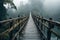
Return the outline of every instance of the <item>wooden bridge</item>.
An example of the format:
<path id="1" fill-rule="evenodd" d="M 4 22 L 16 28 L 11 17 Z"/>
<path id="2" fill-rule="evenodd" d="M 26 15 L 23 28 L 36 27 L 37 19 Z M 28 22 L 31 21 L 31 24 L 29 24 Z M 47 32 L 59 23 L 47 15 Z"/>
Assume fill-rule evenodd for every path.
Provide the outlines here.
<path id="1" fill-rule="evenodd" d="M 32 14 L 32 16 L 30 13 L 30 16 L 28 16 L 20 18 L 20 17 L 6 20 L 2 21 L 0 21 L 0 40 L 60 40 L 60 22 L 55 21 L 54 22 L 52 18 L 46 19 L 43 17 L 37 16 Z"/>

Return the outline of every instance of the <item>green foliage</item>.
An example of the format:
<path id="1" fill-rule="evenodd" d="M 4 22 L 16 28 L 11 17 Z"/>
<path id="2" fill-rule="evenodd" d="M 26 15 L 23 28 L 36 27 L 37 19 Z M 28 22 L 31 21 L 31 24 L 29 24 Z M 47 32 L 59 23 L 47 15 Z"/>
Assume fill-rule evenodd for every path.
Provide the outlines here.
<path id="1" fill-rule="evenodd" d="M 7 12 L 6 14 L 6 9 L 1 3 L 0 6 L 0 20 L 2 20 L 6 19 L 6 18 Z"/>
<path id="2" fill-rule="evenodd" d="M 17 9 L 13 2 L 13 0 L 1 0 L 0 3 L 0 21 L 3 20 L 7 19 L 6 18 L 7 12 L 6 14 L 6 9 L 3 4 L 9 3 L 10 5 L 11 3 L 12 8 L 13 8 Z"/>
<path id="3" fill-rule="evenodd" d="M 13 0 L 4 0 L 4 4 L 9 3 L 10 3 L 13 9 L 14 7 L 17 11 L 17 9 L 14 3 L 13 4 Z"/>

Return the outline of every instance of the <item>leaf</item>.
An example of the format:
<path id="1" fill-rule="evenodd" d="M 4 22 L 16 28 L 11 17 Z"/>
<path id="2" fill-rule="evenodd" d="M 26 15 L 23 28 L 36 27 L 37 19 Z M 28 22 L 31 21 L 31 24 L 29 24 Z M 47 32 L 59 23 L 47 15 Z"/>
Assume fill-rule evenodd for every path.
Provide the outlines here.
<path id="1" fill-rule="evenodd" d="M 17 8 L 13 2 L 13 0 L 4 0 L 4 4 L 9 3 L 10 3 L 12 7 L 10 8 L 13 8 L 17 10 Z"/>

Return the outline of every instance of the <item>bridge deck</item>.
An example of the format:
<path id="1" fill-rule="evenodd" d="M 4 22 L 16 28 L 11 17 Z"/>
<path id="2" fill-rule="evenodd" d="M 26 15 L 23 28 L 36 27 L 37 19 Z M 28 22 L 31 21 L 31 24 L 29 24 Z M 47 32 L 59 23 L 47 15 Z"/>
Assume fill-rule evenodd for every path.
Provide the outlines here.
<path id="1" fill-rule="evenodd" d="M 22 31 L 23 35 L 22 36 L 24 37 L 20 37 L 20 40 L 40 40 L 40 35 L 37 29 L 35 24 L 34 23 L 34 22 L 30 14 L 29 20 L 23 32 Z"/>

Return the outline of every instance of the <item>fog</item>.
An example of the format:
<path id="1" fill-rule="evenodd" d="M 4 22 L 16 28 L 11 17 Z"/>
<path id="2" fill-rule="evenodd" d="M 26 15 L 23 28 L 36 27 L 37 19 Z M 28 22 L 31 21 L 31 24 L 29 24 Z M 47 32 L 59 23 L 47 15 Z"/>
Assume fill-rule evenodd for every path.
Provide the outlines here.
<path id="1" fill-rule="evenodd" d="M 56 20 L 56 19 L 59 20 L 60 16 L 60 0 L 45 0 L 43 3 L 43 11 L 44 11 L 43 15 L 45 15 L 46 14 L 47 17 L 50 17 Z M 45 13 L 45 14 L 44 14 L 44 13 Z"/>
<path id="2" fill-rule="evenodd" d="M 8 11 L 7 11 L 9 15 L 12 15 L 13 16 L 14 15 L 16 18 L 19 14 L 20 16 L 25 16 L 28 15 L 31 12 L 32 14 L 36 14 L 36 15 L 43 16 L 44 18 L 53 18 L 54 20 L 57 20 L 57 21 L 60 20 L 60 0 L 28 0 L 28 2 L 25 5 L 23 1 L 20 2 L 20 5 L 19 4 L 15 6 L 17 6 L 17 10 L 14 9 L 8 9 Z M 13 10 L 13 11 L 12 11 Z M 12 12 L 11 11 L 12 11 Z"/>
<path id="3" fill-rule="evenodd" d="M 60 0 L 31 0 L 31 4 L 34 10 L 36 9 L 37 11 L 37 13 L 36 12 L 35 10 L 35 14 L 39 14 L 38 15 L 42 16 L 46 18 L 53 18 L 55 20 L 60 20 Z"/>

